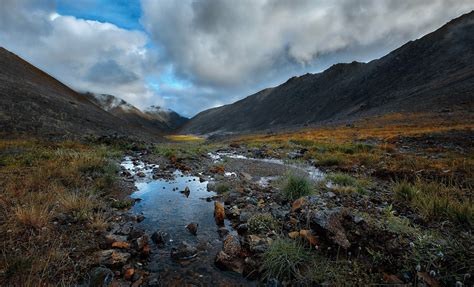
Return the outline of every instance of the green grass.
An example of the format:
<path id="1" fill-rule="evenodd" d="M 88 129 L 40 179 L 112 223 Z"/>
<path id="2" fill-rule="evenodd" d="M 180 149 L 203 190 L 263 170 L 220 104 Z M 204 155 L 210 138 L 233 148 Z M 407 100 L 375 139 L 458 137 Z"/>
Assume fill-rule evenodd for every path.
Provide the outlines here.
<path id="1" fill-rule="evenodd" d="M 309 261 L 311 257 L 310 253 L 304 247 L 299 241 L 287 239 L 277 239 L 272 244 L 268 250 L 263 255 L 263 264 L 262 266 L 265 271 L 265 277 L 269 279 L 271 278 L 275 278 L 281 281 L 284 280 L 289 280 L 301 278 L 302 269 Z"/>
<path id="2" fill-rule="evenodd" d="M 357 192 L 363 194 L 367 193 L 367 188 L 373 184 L 367 179 L 359 179 L 347 174 L 339 172 L 330 174 L 325 178 L 336 186 L 332 189 L 337 192 Z"/>
<path id="3" fill-rule="evenodd" d="M 313 192 L 313 187 L 310 181 L 305 177 L 292 174 L 288 174 L 284 181 L 284 186 L 282 191 L 284 197 L 288 200 L 293 201 L 303 196 L 311 195 Z"/>
<path id="4" fill-rule="evenodd" d="M 407 203 L 427 220 L 441 220 L 448 219 L 455 223 L 471 227 L 474 225 L 474 206 L 468 190 L 464 190 L 459 187 L 452 185 L 447 185 L 435 182 L 428 182 L 419 180 L 414 183 L 410 183 L 403 181 L 394 183 L 392 189 L 397 200 L 402 203 Z"/>

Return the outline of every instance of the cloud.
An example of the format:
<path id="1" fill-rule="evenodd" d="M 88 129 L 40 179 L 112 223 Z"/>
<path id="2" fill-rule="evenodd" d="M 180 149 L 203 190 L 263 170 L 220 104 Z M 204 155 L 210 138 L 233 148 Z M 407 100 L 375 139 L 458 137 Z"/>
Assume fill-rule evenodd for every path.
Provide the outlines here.
<path id="1" fill-rule="evenodd" d="M 184 78 L 198 87 L 211 87 L 221 97 L 221 101 L 226 103 L 238 93 L 243 91 L 242 86 L 251 87 L 255 90 L 266 85 L 271 85 L 295 74 L 318 71 L 338 62 L 357 60 L 370 60 L 381 56 L 406 42 L 417 38 L 436 29 L 451 19 L 474 9 L 474 2 L 454 0 L 412 0 L 408 1 L 390 0 L 362 0 L 358 1 L 346 0 L 242 0 L 179 0 L 142 0 L 143 14 L 141 21 L 156 45 L 161 49 L 170 65 L 174 67 L 178 77 Z"/>
<path id="2" fill-rule="evenodd" d="M 450 0 L 272 0 L 141 0 L 140 5 L 126 1 L 103 1 L 100 5 L 95 1 L 87 0 L 79 5 L 53 0 L 3 0 L 0 12 L 0 45 L 16 53 L 75 89 L 116 95 L 139 107 L 153 105 L 164 105 L 190 117 L 204 109 L 233 102 L 261 89 L 278 84 L 295 75 L 320 71 L 338 62 L 367 61 L 382 56 L 403 44 L 434 30 L 450 20 L 474 9 L 474 1 Z M 138 17 L 140 7 L 143 11 L 139 23 L 133 23 Z M 106 6 L 111 10 L 102 12 L 96 8 Z M 85 20 L 80 17 L 99 20 Z M 140 31 L 129 28 L 138 27 Z"/>
<path id="3" fill-rule="evenodd" d="M 145 107 L 152 104 L 163 104 L 163 100 L 149 87 L 145 79 L 149 73 L 158 73 L 159 65 L 154 51 L 147 48 L 149 38 L 143 31 L 126 30 L 109 23 L 80 19 L 73 16 L 60 15 L 56 13 L 54 1 L 14 0 L 4 0 L 0 14 L 0 44 L 6 48 L 14 52 L 77 90 L 111 94 L 118 96 L 140 107 Z"/>

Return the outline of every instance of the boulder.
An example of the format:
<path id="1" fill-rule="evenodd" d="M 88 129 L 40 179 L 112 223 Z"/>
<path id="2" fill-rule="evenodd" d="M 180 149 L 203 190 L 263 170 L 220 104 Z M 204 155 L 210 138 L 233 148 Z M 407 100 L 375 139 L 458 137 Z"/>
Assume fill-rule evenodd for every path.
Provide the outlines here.
<path id="1" fill-rule="evenodd" d="M 349 215 L 347 210 L 339 207 L 334 207 L 336 208 L 325 209 L 313 212 L 311 219 L 316 228 L 322 230 L 330 240 L 331 240 L 336 244 L 346 249 L 350 247 L 350 243 L 347 238 L 345 229 L 342 224 L 345 217 Z"/>
<path id="2" fill-rule="evenodd" d="M 161 231 L 157 231 L 152 234 L 151 239 L 158 247 L 162 247 L 166 244 L 169 239 L 169 235 L 166 233 Z"/>
<path id="3" fill-rule="evenodd" d="M 231 256 L 237 256 L 240 254 L 241 250 L 241 246 L 240 241 L 237 236 L 229 235 L 227 235 L 223 242 L 223 251 L 227 254 Z"/>
<path id="4" fill-rule="evenodd" d="M 216 223 L 216 224 L 220 225 L 224 225 L 225 212 L 224 207 L 222 204 L 222 203 L 216 201 L 214 204 L 214 215 Z"/>

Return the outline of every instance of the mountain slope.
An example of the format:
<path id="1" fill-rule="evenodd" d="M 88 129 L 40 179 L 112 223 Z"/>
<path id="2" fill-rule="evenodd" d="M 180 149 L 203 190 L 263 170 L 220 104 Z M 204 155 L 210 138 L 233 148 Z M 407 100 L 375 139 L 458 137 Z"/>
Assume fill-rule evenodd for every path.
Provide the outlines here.
<path id="1" fill-rule="evenodd" d="M 112 95 L 87 93 L 83 94 L 103 109 L 108 112 L 134 126 L 139 127 L 154 133 L 170 132 L 182 126 L 188 119 L 180 116 L 180 115 L 173 111 L 166 111 L 159 107 L 152 107 L 148 110 L 144 112 L 127 102 Z"/>
<path id="2" fill-rule="evenodd" d="M 437 111 L 444 108 L 454 108 L 469 111 L 473 109 L 474 72 L 474 11 L 452 21 L 436 31 L 417 40 L 408 43 L 380 59 L 365 63 L 336 64 L 322 73 L 294 77 L 278 87 L 266 89 L 232 104 L 204 111 L 194 117 L 184 127 L 181 132 L 202 134 L 211 133 L 244 132 L 259 131 L 280 128 L 291 128 L 328 121 L 348 120 L 378 114 L 393 112 Z"/>
<path id="3" fill-rule="evenodd" d="M 161 133 L 169 130 L 169 126 L 165 123 L 152 119 L 144 126 L 140 120 L 135 121 L 122 117 L 117 109 L 108 111 L 102 108 L 99 103 L 87 95 L 78 93 L 16 55 L 3 48 L 0 48 L 0 134 L 5 136 L 12 135 L 19 135 L 49 137 L 70 137 L 79 138 L 90 134 L 99 136 L 117 134 L 145 139 L 157 139 Z M 138 111 L 147 117 L 152 118 L 139 111 Z"/>

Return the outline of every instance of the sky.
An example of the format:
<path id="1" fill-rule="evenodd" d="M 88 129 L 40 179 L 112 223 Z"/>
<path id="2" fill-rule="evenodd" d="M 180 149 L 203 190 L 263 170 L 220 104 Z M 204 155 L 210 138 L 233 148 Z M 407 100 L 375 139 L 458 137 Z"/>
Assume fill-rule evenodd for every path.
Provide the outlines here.
<path id="1" fill-rule="evenodd" d="M 17 54 L 76 90 L 115 95 L 142 109 L 155 105 L 172 109 L 183 115 L 190 117 L 206 109 L 234 102 L 262 89 L 280 84 L 292 76 L 320 72 L 336 63 L 358 61 L 366 62 L 380 57 L 407 42 L 418 38 L 438 28 L 450 20 L 474 9 L 474 0 L 237 0 L 11 0 L 2 0 L 0 12 L 0 46 Z"/>

